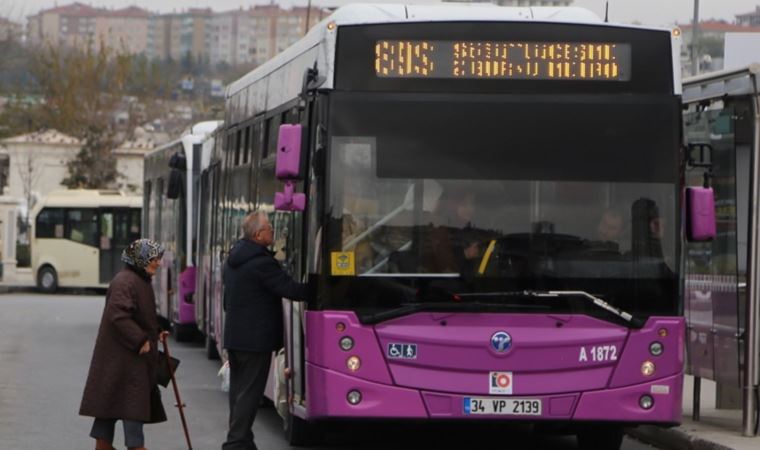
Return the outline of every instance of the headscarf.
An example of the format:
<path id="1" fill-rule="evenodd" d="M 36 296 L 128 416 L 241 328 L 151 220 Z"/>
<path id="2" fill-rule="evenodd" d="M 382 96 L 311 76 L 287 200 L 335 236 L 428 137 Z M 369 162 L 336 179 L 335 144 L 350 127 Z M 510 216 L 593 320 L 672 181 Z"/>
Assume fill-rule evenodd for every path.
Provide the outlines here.
<path id="1" fill-rule="evenodd" d="M 164 249 L 159 243 L 150 239 L 142 238 L 131 243 L 122 253 L 121 260 L 130 266 L 140 270 L 144 270 L 152 259 L 159 258 L 163 255 Z"/>

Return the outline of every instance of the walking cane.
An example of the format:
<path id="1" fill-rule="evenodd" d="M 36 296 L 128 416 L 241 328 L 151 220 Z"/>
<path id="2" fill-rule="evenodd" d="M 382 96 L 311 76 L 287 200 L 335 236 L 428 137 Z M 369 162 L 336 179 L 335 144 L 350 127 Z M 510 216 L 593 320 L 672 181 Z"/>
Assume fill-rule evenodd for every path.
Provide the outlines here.
<path id="1" fill-rule="evenodd" d="M 175 406 L 178 408 L 188 448 L 190 450 L 192 449 L 188 428 L 183 409 L 186 405 L 181 400 L 174 373 L 171 369 L 171 360 L 166 335 L 162 333 L 161 339 L 170 374 L 171 381 L 175 395 L 176 401 L 177 402 Z"/>

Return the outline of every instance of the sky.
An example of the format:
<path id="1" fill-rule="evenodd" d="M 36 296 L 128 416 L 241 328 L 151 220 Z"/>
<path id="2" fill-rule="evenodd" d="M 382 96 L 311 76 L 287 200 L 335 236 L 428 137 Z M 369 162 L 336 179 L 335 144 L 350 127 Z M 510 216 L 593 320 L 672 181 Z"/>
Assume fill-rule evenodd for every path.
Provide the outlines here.
<path id="1" fill-rule="evenodd" d="M 667 25 L 691 22 L 695 0 L 609 0 L 610 21 L 615 22 L 630 23 L 636 21 L 649 25 Z M 269 2 L 269 0 L 215 0 L 211 3 L 207 0 L 79 0 L 83 3 L 98 7 L 121 8 L 132 5 L 136 5 L 155 12 L 164 12 L 179 11 L 191 7 L 211 7 L 217 11 L 229 10 Z M 700 19 L 714 18 L 733 21 L 735 14 L 750 12 L 760 5 L 760 0 L 700 0 Z M 20 22 L 25 16 L 37 13 L 41 9 L 72 3 L 74 0 L 0 0 L 0 14 Z M 402 1 L 366 0 L 312 0 L 314 4 L 326 6 L 336 6 L 352 3 L 402 3 Z M 602 17 L 604 13 L 605 0 L 575 0 L 573 5 L 588 8 Z M 273 0 L 285 6 L 296 5 L 306 5 L 308 0 Z M 408 0 L 407 3 L 437 3 L 439 0 Z"/>

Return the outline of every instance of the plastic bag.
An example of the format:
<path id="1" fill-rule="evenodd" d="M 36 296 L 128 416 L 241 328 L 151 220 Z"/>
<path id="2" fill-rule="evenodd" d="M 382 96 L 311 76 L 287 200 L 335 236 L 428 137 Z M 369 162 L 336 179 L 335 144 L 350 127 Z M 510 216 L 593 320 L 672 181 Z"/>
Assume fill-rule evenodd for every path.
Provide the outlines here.
<path id="1" fill-rule="evenodd" d="M 230 380 L 230 372 L 229 361 L 225 361 L 218 373 L 218 376 L 222 378 L 221 385 L 221 390 L 224 392 L 229 392 Z"/>
<path id="2" fill-rule="evenodd" d="M 274 379 L 274 405 L 277 412 L 282 418 L 286 418 L 288 413 L 287 392 L 287 380 L 285 376 L 285 352 L 282 348 L 275 356 Z"/>

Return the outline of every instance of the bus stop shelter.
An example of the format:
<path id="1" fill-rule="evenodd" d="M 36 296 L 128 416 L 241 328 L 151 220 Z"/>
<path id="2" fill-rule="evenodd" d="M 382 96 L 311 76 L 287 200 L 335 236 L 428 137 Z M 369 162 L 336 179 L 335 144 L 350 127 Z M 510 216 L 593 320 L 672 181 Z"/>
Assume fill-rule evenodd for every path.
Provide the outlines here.
<path id="1" fill-rule="evenodd" d="M 684 297 L 684 312 L 687 322 L 687 372 L 695 376 L 694 419 L 698 420 L 700 379 L 707 379 L 716 381 L 716 406 L 722 409 L 742 409 L 742 429 L 745 436 L 755 435 L 758 410 L 758 349 L 758 316 L 760 287 L 760 63 L 740 69 L 713 73 L 685 80 L 683 87 L 683 114 L 684 136 L 687 146 L 685 155 L 685 185 L 702 185 L 706 176 L 714 190 L 718 236 L 710 243 L 686 243 L 684 270 L 686 281 Z"/>

